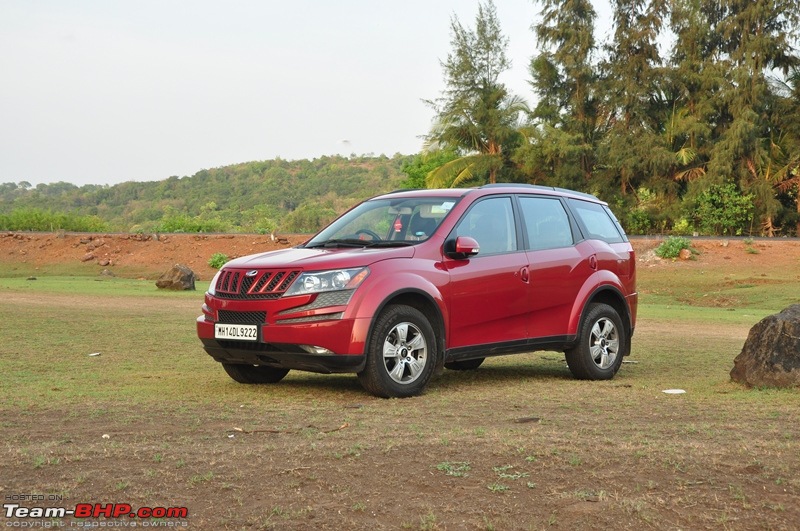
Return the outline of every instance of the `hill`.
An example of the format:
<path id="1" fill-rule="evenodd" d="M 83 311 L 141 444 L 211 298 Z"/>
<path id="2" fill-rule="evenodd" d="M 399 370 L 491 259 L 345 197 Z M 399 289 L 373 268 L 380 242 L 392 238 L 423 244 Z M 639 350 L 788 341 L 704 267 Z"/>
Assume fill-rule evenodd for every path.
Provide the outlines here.
<path id="1" fill-rule="evenodd" d="M 181 177 L 173 176 L 158 182 L 129 182 L 113 185 L 86 185 L 81 187 L 65 182 L 32 186 L 27 182 L 0 184 L 0 230 L 65 230 L 98 232 L 115 231 L 138 233 L 165 232 L 238 232 L 267 233 L 277 229 L 286 232 L 313 232 L 343 211 L 362 199 L 401 187 L 406 176 L 401 169 L 412 157 L 396 155 L 392 157 L 323 157 L 312 160 L 288 161 L 279 159 L 244 163 L 200 171 L 191 176 Z"/>

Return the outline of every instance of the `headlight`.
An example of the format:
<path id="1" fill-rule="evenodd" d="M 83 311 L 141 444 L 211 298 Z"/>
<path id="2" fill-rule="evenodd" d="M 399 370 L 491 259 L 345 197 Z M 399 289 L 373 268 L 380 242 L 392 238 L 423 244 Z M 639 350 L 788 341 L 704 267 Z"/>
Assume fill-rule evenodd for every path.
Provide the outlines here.
<path id="1" fill-rule="evenodd" d="M 214 276 L 207 290 L 207 293 L 212 296 L 215 295 L 215 290 L 217 282 L 222 271 L 223 270 L 219 270 Z"/>
<path id="2" fill-rule="evenodd" d="M 303 273 L 297 277 L 291 286 L 283 296 L 288 296 L 350 289 L 354 289 L 359 286 L 368 275 L 370 270 L 366 267 L 361 268 L 347 269 Z"/>

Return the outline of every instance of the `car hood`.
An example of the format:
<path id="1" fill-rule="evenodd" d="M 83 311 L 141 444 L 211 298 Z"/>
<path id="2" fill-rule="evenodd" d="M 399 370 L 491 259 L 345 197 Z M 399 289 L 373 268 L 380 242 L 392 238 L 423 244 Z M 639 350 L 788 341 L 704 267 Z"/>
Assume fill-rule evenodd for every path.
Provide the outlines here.
<path id="1" fill-rule="evenodd" d="M 225 264 L 224 268 L 271 269 L 284 269 L 288 268 L 309 271 L 358 267 L 368 266 L 376 262 L 388 259 L 405 258 L 410 258 L 414 257 L 415 249 L 412 245 L 407 247 L 373 249 L 367 248 L 304 248 L 300 247 L 268 252 L 240 257 Z"/>

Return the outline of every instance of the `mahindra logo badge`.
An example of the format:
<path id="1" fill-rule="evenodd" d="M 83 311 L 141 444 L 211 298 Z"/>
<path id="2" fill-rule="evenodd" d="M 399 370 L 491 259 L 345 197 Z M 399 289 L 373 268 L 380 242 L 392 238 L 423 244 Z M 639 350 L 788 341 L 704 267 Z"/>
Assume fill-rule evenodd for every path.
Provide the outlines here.
<path id="1" fill-rule="evenodd" d="M 256 270 L 251 270 L 246 272 L 246 276 L 249 277 L 253 277 L 257 275 L 258 271 Z"/>

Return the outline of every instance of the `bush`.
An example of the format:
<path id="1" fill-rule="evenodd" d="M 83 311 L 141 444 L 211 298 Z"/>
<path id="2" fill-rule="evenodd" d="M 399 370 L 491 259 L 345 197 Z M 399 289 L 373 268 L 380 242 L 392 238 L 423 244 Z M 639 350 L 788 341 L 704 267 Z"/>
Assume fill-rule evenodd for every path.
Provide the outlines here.
<path id="1" fill-rule="evenodd" d="M 49 231 L 62 230 L 76 232 L 103 232 L 108 230 L 108 224 L 97 216 L 87 215 L 78 215 L 70 213 L 64 213 L 34 208 L 23 208 L 14 210 L 6 215 L 0 215 L 0 230 L 29 231 Z"/>
<path id="2" fill-rule="evenodd" d="M 672 233 L 678 235 L 690 235 L 694 232 L 693 227 L 689 221 L 685 218 L 681 218 L 673 224 Z"/>
<path id="3" fill-rule="evenodd" d="M 691 243 L 689 239 L 684 237 L 678 237 L 670 236 L 656 248 L 655 253 L 658 256 L 662 258 L 677 258 L 683 249 L 691 249 Z"/>
<path id="4" fill-rule="evenodd" d="M 694 217 L 698 220 L 701 233 L 711 235 L 740 235 L 746 232 L 753 215 L 753 194 L 742 195 L 734 184 L 725 184 L 723 185 L 713 185 L 699 194 L 697 201 L 697 207 L 694 213 Z"/>
<path id="5" fill-rule="evenodd" d="M 220 269 L 223 265 L 229 261 L 229 257 L 223 253 L 218 252 L 214 253 L 208 261 L 208 265 L 215 269 Z"/>

